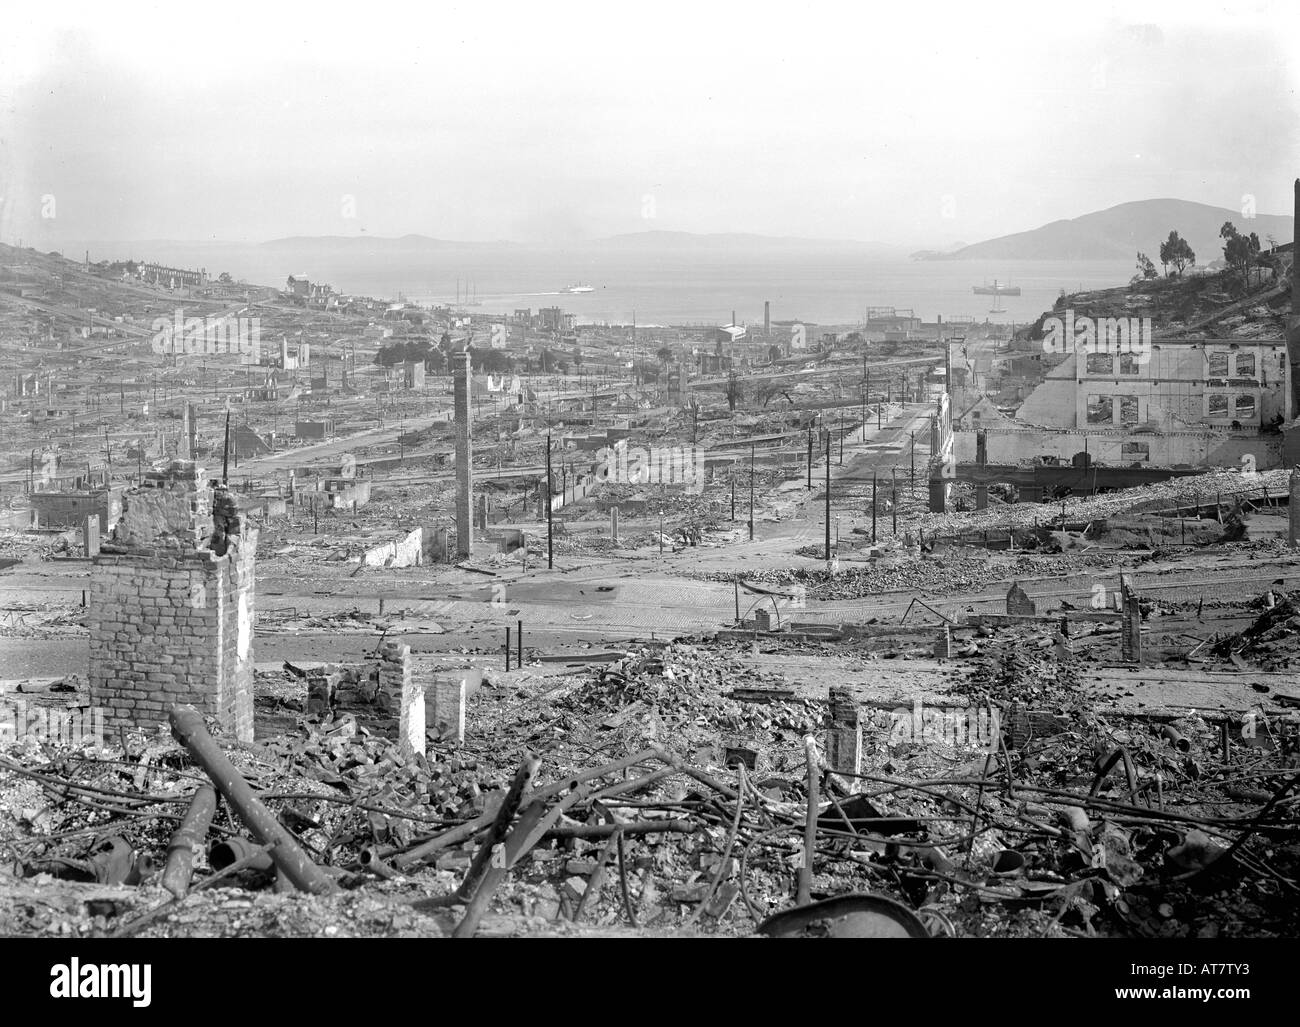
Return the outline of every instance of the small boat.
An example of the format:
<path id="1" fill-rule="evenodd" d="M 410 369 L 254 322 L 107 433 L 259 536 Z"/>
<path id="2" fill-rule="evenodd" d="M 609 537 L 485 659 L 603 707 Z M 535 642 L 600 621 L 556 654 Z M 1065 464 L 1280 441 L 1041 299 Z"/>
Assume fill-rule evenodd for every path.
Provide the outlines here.
<path id="1" fill-rule="evenodd" d="M 1008 285 L 1001 285 L 996 278 L 992 286 L 987 284 L 973 287 L 973 293 L 977 295 L 988 295 L 997 296 L 1001 295 L 1012 296 L 1021 296 L 1021 291 L 1020 287 Z"/>
<path id="2" fill-rule="evenodd" d="M 563 292 L 567 294 L 577 294 L 594 292 L 594 288 L 588 285 L 580 283 L 576 283 L 564 289 Z"/>

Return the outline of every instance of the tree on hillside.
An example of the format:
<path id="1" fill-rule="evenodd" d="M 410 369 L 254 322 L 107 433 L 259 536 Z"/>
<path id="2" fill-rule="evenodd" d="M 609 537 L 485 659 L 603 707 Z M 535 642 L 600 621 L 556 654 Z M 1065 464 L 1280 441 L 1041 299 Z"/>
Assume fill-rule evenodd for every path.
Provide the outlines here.
<path id="1" fill-rule="evenodd" d="M 785 386 L 779 382 L 769 378 L 770 379 L 759 379 L 754 385 L 754 398 L 761 403 L 762 407 L 766 408 L 774 397 L 784 391 Z"/>
<path id="2" fill-rule="evenodd" d="M 379 366 L 386 367 L 392 367 L 406 360 L 405 353 L 405 344 L 400 342 L 380 348 L 374 357 L 374 363 Z"/>
<path id="3" fill-rule="evenodd" d="M 1241 271 L 1246 284 L 1249 285 L 1250 270 L 1262 249 L 1257 234 L 1252 232 L 1249 236 L 1243 236 L 1231 222 L 1225 222 L 1218 234 L 1226 241 L 1223 250 L 1224 258 L 1228 265 Z"/>
<path id="4" fill-rule="evenodd" d="M 489 349 L 474 350 L 472 357 L 474 370 L 480 373 L 493 374 L 502 374 L 512 372 L 514 368 L 514 361 L 505 351 Z"/>
<path id="5" fill-rule="evenodd" d="M 1139 251 L 1137 254 L 1137 270 L 1139 271 L 1141 279 L 1153 279 L 1158 277 L 1158 273 L 1155 268 L 1154 264 L 1149 257 Z"/>
<path id="6" fill-rule="evenodd" d="M 743 388 L 739 379 L 734 371 L 729 375 L 725 391 L 728 406 L 730 411 L 734 412 L 738 403 L 743 397 Z"/>
<path id="7" fill-rule="evenodd" d="M 1167 268 L 1172 265 L 1174 274 L 1181 275 L 1184 269 L 1195 262 L 1195 254 L 1186 240 L 1182 239 L 1176 231 L 1171 231 L 1167 240 L 1161 244 L 1159 255 L 1162 265 Z"/>
<path id="8" fill-rule="evenodd" d="M 656 357 L 660 363 L 666 365 L 671 361 L 673 354 L 671 349 L 666 346 L 661 346 L 656 352 Z"/>

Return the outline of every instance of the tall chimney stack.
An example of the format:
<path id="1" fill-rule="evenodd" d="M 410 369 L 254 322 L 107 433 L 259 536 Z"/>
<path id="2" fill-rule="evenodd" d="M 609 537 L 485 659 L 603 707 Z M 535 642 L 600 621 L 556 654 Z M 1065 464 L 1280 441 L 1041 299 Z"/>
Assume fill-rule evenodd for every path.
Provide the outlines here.
<path id="1" fill-rule="evenodd" d="M 1288 413 L 1290 418 L 1300 417 L 1300 259 L 1296 259 L 1300 248 L 1293 243 L 1291 278 L 1291 311 L 1287 332 L 1288 357 L 1291 368 L 1292 402 Z M 1300 177 L 1294 181 L 1294 213 L 1296 221 L 1300 221 Z"/>
<path id="2" fill-rule="evenodd" d="M 770 310 L 770 301 L 765 301 L 764 306 L 764 333 L 765 337 L 770 337 L 771 333 Z"/>

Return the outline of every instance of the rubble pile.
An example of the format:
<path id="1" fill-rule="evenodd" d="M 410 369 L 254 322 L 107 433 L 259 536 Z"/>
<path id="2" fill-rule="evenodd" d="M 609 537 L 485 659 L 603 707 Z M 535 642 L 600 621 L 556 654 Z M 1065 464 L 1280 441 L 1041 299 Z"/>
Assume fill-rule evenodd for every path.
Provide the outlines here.
<path id="1" fill-rule="evenodd" d="M 994 521 L 1001 527 L 1029 528 L 1064 514 L 1069 521 L 1085 521 L 1125 514 L 1175 508 L 1179 505 L 1190 507 L 1195 503 L 1212 504 L 1217 497 L 1226 504 L 1239 494 L 1260 497 L 1266 487 L 1273 496 L 1285 496 L 1289 471 L 1278 469 L 1251 472 L 1247 475 L 1237 470 L 1211 469 L 1194 476 L 1079 498 L 1072 497 L 1053 503 L 1031 503 L 1000 506 L 994 509 L 955 514 L 925 513 L 914 522 L 928 534 L 935 532 L 945 533 Z"/>
<path id="2" fill-rule="evenodd" d="M 213 775 L 223 796 L 198 840 L 184 841 L 212 757 L 172 721 L 178 738 L 127 736 L 99 748 L 72 749 L 29 739 L 0 753 L 0 874 L 11 880 L 0 906 L 0 929 L 14 934 L 96 936 L 130 934 L 449 934 L 596 931 L 770 933 L 792 903 L 863 891 L 893 899 L 931 934 L 972 936 L 1294 934 L 1300 834 L 1289 792 L 1297 783 L 1297 723 L 1264 720 L 1257 736 L 1231 738 L 1197 714 L 1161 722 L 1093 711 L 1050 634 L 1033 646 L 1010 636 L 979 638 L 990 661 L 952 692 L 962 712 L 863 709 L 860 769 L 829 764 L 823 731 L 846 708 L 799 696 L 782 675 L 746 669 L 725 646 L 698 642 L 647 647 L 539 690 L 518 672 L 485 682 L 475 710 L 479 741 L 432 740 L 425 755 L 371 734 L 351 714 L 304 716 L 285 701 L 293 726 L 257 744 L 221 748 L 252 801 Z M 280 850 L 291 843 L 319 876 L 320 889 L 293 890 Z M 196 884 L 168 893 L 162 887 L 178 851 L 189 857 Z M 268 843 L 254 813 L 260 804 L 287 840 Z"/>
<path id="3" fill-rule="evenodd" d="M 1240 632 L 1217 641 L 1210 649 L 1214 654 L 1223 657 L 1248 657 L 1260 661 L 1261 666 L 1271 670 L 1278 670 L 1300 666 L 1300 592 L 1277 594 L 1270 590 L 1256 602 L 1263 610 L 1253 623 Z"/>
<path id="4" fill-rule="evenodd" d="M 746 580 L 771 585 L 803 585 L 809 597 L 825 601 L 864 598 L 891 591 L 912 591 L 949 594 L 965 590 L 980 590 L 996 582 L 1022 577 L 1053 575 L 1111 565 L 1109 561 L 1083 554 L 1051 559 L 1020 554 L 1012 556 L 971 556 L 946 554 L 919 560 L 882 560 L 865 567 L 850 564 L 833 573 L 818 566 L 745 571 Z M 689 575 L 701 580 L 732 581 L 735 575 L 700 570 Z"/>

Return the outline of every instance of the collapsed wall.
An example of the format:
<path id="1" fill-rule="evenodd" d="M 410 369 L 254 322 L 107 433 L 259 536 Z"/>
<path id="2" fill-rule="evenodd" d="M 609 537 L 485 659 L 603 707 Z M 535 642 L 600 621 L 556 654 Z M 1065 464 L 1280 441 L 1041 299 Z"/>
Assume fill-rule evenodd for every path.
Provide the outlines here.
<path id="1" fill-rule="evenodd" d="M 191 461 L 173 460 L 165 471 L 147 473 L 142 486 L 126 492 L 123 514 L 93 560 L 89 601 L 89 681 L 92 706 L 102 708 L 106 729 L 165 726 L 170 703 L 190 703 L 243 742 L 253 739 L 253 683 L 254 579 L 257 530 L 242 524 L 233 495 L 224 488 L 199 484 L 203 472 Z"/>
<path id="2" fill-rule="evenodd" d="M 410 646 L 388 641 L 381 649 L 378 660 L 360 664 L 329 664 L 310 668 L 307 672 L 307 714 L 314 716 L 351 714 L 371 731 L 399 744 L 404 750 L 423 755 L 426 750 L 426 720 L 424 687 L 413 683 Z"/>

